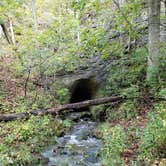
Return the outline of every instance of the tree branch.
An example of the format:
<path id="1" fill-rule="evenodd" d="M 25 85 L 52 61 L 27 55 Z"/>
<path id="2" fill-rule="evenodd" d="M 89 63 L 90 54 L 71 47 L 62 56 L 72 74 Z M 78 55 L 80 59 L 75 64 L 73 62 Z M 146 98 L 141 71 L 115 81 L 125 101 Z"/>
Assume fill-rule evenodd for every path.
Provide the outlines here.
<path id="1" fill-rule="evenodd" d="M 115 1 L 117 0 L 113 0 L 114 4 L 115 4 L 122 15 L 126 21 L 130 26 L 130 27 L 132 31 L 132 25 L 128 19 L 127 18 L 123 11 L 121 10 L 120 5 Z"/>

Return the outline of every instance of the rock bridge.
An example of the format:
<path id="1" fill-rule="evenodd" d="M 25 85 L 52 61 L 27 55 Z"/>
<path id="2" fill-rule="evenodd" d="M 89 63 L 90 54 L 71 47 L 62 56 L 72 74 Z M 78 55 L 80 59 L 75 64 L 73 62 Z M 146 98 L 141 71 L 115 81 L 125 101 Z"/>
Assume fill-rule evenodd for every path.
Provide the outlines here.
<path id="1" fill-rule="evenodd" d="M 78 68 L 75 72 L 71 73 L 67 73 L 62 75 L 58 75 L 58 74 L 55 76 L 56 80 L 60 80 L 69 90 L 71 94 L 69 103 L 74 103 L 86 100 L 93 99 L 96 94 L 98 90 L 104 83 L 109 73 L 109 69 L 111 64 L 111 60 L 105 60 L 101 58 L 96 58 L 91 61 L 90 64 L 86 65 L 89 67 L 83 67 Z"/>

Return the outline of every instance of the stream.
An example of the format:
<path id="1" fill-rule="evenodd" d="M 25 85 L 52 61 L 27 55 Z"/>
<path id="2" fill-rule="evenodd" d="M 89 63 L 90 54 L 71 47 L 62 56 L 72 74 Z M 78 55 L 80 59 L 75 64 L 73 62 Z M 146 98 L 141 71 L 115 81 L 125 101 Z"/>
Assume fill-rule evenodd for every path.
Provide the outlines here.
<path id="1" fill-rule="evenodd" d="M 42 152 L 42 156 L 48 160 L 47 166 L 100 166 L 101 164 L 101 158 L 99 154 L 102 144 L 101 140 L 95 137 L 93 133 L 94 133 L 93 130 L 97 128 L 97 123 L 93 121 L 89 118 L 83 118 L 78 121 L 79 122 L 74 122 L 72 130 L 68 133 L 62 137 L 57 138 L 57 144 L 50 147 L 44 151 Z M 76 118 L 77 114 L 76 113 L 72 113 L 69 117 Z"/>

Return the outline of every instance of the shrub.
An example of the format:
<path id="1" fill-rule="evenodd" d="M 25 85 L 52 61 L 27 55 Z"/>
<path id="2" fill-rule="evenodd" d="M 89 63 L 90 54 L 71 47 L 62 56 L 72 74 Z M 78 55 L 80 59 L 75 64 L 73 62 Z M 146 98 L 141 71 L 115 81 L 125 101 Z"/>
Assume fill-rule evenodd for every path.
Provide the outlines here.
<path id="1" fill-rule="evenodd" d="M 166 138 L 166 113 L 165 109 L 162 109 L 155 112 L 150 113 L 149 118 L 150 118 L 149 122 L 147 126 L 143 131 L 140 143 L 139 153 L 140 151 L 139 158 L 143 159 L 147 159 L 150 163 L 157 159 L 166 157 L 166 152 L 165 154 L 166 148 L 166 144 L 165 146 Z M 163 108 L 163 106 L 164 105 L 160 104 L 155 108 Z"/>
<path id="2" fill-rule="evenodd" d="M 124 162 L 122 158 L 121 157 L 121 153 L 123 152 L 126 147 L 127 137 L 124 130 L 123 130 L 121 126 L 118 125 L 114 127 L 110 127 L 108 124 L 104 124 L 106 125 L 103 125 L 101 131 L 103 132 L 104 148 L 102 149 L 103 165 L 108 166 L 113 166 L 117 165 L 124 164 Z"/>
<path id="3" fill-rule="evenodd" d="M 39 159 L 41 163 L 40 151 L 45 147 L 56 142 L 56 136 L 63 134 L 63 133 L 71 127 L 71 122 L 66 120 L 64 123 L 62 120 L 57 119 L 53 119 L 49 116 L 39 117 L 41 118 L 32 116 L 29 120 L 25 121 L 18 121 L 6 123 L 1 123 L 1 127 L 2 129 L 0 132 L 1 143 L 0 146 L 0 165 L 30 165 L 38 162 Z"/>

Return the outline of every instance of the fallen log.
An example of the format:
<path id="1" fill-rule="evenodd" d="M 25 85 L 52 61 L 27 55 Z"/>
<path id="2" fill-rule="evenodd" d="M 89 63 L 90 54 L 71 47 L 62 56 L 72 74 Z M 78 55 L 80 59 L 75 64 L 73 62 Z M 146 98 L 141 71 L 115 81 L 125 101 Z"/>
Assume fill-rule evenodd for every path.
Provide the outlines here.
<path id="1" fill-rule="evenodd" d="M 76 103 L 67 104 L 61 105 L 55 108 L 48 109 L 34 110 L 27 112 L 16 113 L 8 114 L 0 114 L 0 121 L 6 121 L 4 122 L 16 120 L 19 119 L 28 119 L 30 115 L 38 116 L 39 115 L 45 115 L 49 114 L 54 115 L 60 114 L 60 112 L 66 110 L 79 109 L 92 106 L 103 104 L 111 102 L 115 102 L 123 100 L 124 98 L 120 96 L 115 96 L 117 97 L 107 97 L 101 98 L 90 100 L 85 101 Z"/>
<path id="2" fill-rule="evenodd" d="M 137 98 L 140 99 L 144 99 L 145 101 L 145 98 L 137 97 L 129 98 L 120 96 L 117 96 L 113 97 L 109 97 L 99 98 L 91 100 L 89 100 L 81 102 L 68 104 L 61 105 L 55 108 L 48 109 L 34 110 L 27 112 L 16 113 L 10 114 L 0 114 L 0 122 L 3 121 L 7 122 L 19 119 L 29 119 L 30 115 L 38 116 L 40 115 L 42 115 L 40 116 L 49 114 L 54 115 L 60 114 L 62 111 L 75 109 L 79 109 L 92 106 L 104 104 L 109 103 L 119 102 L 124 100 Z M 159 98 L 152 97 L 148 97 L 148 99 L 155 100 L 162 100 L 166 101 L 166 98 L 158 97 Z"/>

